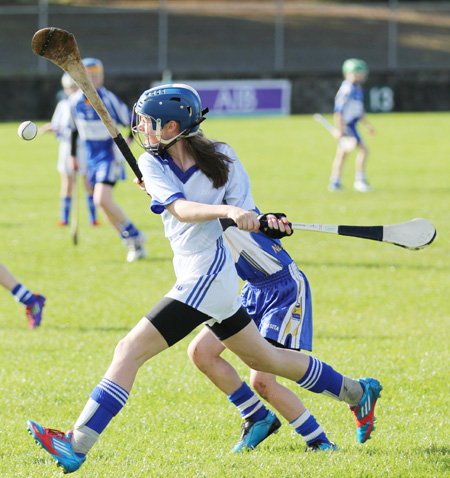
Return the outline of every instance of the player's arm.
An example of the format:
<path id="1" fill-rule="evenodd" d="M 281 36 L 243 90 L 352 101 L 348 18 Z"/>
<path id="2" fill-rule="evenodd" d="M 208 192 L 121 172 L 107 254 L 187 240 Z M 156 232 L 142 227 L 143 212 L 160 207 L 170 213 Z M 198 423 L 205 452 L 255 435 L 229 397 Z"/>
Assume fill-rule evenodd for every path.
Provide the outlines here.
<path id="1" fill-rule="evenodd" d="M 341 112 L 337 111 L 334 114 L 334 122 L 336 130 L 336 138 L 339 139 L 344 135 L 345 126 L 343 120 L 343 116 Z"/>
<path id="2" fill-rule="evenodd" d="M 193 202 L 180 198 L 168 205 L 166 205 L 166 209 L 180 221 L 189 223 L 209 221 L 221 218 L 228 218 L 233 220 L 239 229 L 257 232 L 260 225 L 257 214 L 254 210 L 249 211 L 235 206 L 222 204 L 215 205 Z"/>
<path id="3" fill-rule="evenodd" d="M 374 135 L 374 130 L 372 126 L 368 121 L 365 115 L 363 115 L 360 119 L 361 123 L 363 124 L 365 128 L 369 133 L 369 134 Z"/>

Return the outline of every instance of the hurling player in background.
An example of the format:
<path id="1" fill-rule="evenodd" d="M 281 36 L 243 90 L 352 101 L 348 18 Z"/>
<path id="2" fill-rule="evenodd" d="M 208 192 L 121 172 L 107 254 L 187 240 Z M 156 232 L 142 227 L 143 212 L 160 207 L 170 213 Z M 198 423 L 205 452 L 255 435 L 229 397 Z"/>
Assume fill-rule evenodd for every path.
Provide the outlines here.
<path id="1" fill-rule="evenodd" d="M 86 192 L 86 198 L 88 209 L 90 225 L 98 225 L 93 197 L 93 189 L 86 179 L 87 171 L 85 148 L 78 141 L 77 152 L 76 156 L 71 155 L 72 149 L 71 145 L 72 137 L 72 117 L 70 105 L 68 99 L 70 95 L 78 90 L 76 82 L 65 72 L 61 79 L 65 97 L 58 102 L 52 117 L 51 122 L 43 125 L 39 132 L 43 133 L 49 131 L 55 133 L 59 143 L 59 147 L 57 169 L 61 177 L 60 206 L 60 219 L 58 225 L 65 226 L 69 224 L 72 199 L 72 190 L 76 185 L 76 174 L 83 176 Z"/>
<path id="2" fill-rule="evenodd" d="M 94 202 L 111 224 L 119 233 L 128 250 L 127 261 L 132 262 L 145 257 L 147 253 L 144 247 L 145 235 L 138 229 L 114 200 L 113 189 L 117 181 L 125 179 L 124 158 L 98 115 L 81 90 L 79 90 L 69 97 L 74 123 L 73 127 L 74 135 L 78 132 L 86 148 L 88 171 L 88 180 L 93 188 Z M 94 86 L 112 118 L 118 125 L 129 126 L 131 122 L 131 111 L 116 95 L 103 86 L 104 78 L 104 72 L 102 62 L 94 58 L 85 58 L 83 62 Z M 72 143 L 73 148 L 72 155 L 76 152 L 75 147 L 76 143 L 73 138 Z M 131 135 L 126 142 L 131 143 Z"/>
<path id="3" fill-rule="evenodd" d="M 249 232 L 240 230 L 235 227 L 228 227 L 224 234 L 231 248 L 238 274 L 246 283 L 241 292 L 242 304 L 254 321 L 263 337 L 270 343 L 277 347 L 300 351 L 301 349 L 312 351 L 312 307 L 310 287 L 306 276 L 300 271 L 279 240 L 262 233 Z M 253 449 L 271 434 L 278 431 L 281 423 L 274 413 L 268 410 L 263 403 L 240 377 L 233 367 L 219 355 L 226 349 L 224 345 L 205 327 L 194 339 L 189 346 L 188 354 L 193 363 L 223 392 L 227 395 L 230 402 L 235 405 L 245 421 L 242 425 L 242 435 L 232 451 L 239 452 Z M 316 451 L 337 450 L 337 446 L 328 439 L 323 429 L 294 392 L 278 383 L 275 375 L 250 369 L 250 385 L 287 420 L 296 432 L 304 438 L 308 450 Z"/>
<path id="4" fill-rule="evenodd" d="M 360 120 L 364 125 L 367 131 L 373 136 L 374 130 L 365 117 L 364 100 L 364 92 L 361 84 L 366 81 L 368 73 L 368 68 L 365 62 L 361 60 L 352 58 L 345 61 L 342 68 L 344 79 L 335 97 L 334 116 L 335 126 L 339 134 L 338 138 L 346 135 L 355 137 L 357 140 L 357 153 L 355 163 L 355 173 L 354 190 L 361 192 L 371 192 L 373 189 L 367 182 L 365 171 L 365 167 L 368 154 L 368 149 L 357 131 L 357 124 Z M 341 176 L 344 163 L 348 153 L 338 144 L 336 154 L 333 163 L 329 186 L 328 187 L 329 191 L 338 191 L 342 190 L 341 181 Z"/>
<path id="5" fill-rule="evenodd" d="M 32 329 L 40 325 L 42 318 L 42 313 L 46 298 L 41 295 L 34 294 L 26 287 L 17 281 L 17 280 L 5 266 L 0 263 L 0 284 L 8 290 L 9 290 L 14 297 L 16 301 L 22 303 L 25 307 L 25 311 L 28 322 L 28 328 Z"/>
<path id="6" fill-rule="evenodd" d="M 125 406 L 139 370 L 144 363 L 183 339 L 203 322 L 226 347 L 251 368 L 290 379 L 311 392 L 325 395 L 354 406 L 359 426 L 367 436 L 372 431 L 374 408 L 382 387 L 376 379 L 355 380 L 344 376 L 322 361 L 300 352 L 275 347 L 263 338 L 251 318 L 242 306 L 239 294 L 239 280 L 230 247 L 224 237 L 218 218 L 232 219 L 241 230 L 258 232 L 260 225 L 250 189 L 250 180 L 236 153 L 227 144 L 206 139 L 198 127 L 208 110 L 203 110 L 199 94 L 188 85 L 174 84 L 152 88 L 144 92 L 135 105 L 137 120 L 134 134 L 144 151 L 138 162 L 148 194 L 152 197 L 151 212 L 160 215 L 174 255 L 173 262 L 177 282 L 117 345 L 112 361 L 104 376 L 94 388 L 72 430 L 66 433 L 45 427 L 32 420 L 27 421 L 29 431 L 37 442 L 49 453 L 66 472 L 74 472 L 82 466 L 88 454 L 110 422 Z M 266 229 L 278 229 L 280 233 L 290 234 L 291 230 L 287 220 L 268 215 Z"/>

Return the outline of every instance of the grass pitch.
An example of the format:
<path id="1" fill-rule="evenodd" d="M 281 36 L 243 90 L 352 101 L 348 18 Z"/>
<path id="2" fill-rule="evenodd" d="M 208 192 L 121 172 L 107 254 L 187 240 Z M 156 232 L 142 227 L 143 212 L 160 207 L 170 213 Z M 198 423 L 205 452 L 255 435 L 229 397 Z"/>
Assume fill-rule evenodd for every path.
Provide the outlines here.
<path id="1" fill-rule="evenodd" d="M 283 211 L 295 222 L 367 225 L 398 223 L 421 216 L 433 221 L 438 233 L 435 242 L 424 250 L 414 252 L 384 243 L 301 231 L 282 241 L 311 282 L 314 308 L 314 355 L 351 377 L 376 376 L 384 388 L 376 409 L 377 421 L 373 438 L 364 445 L 357 444 L 353 418 L 344 404 L 308 392 L 281 378 L 281 382 L 296 391 L 341 451 L 331 454 L 305 454 L 303 442 L 284 420 L 280 433 L 267 439 L 254 452 L 237 456 L 229 452 L 239 436 L 240 415 L 190 362 L 185 352 L 191 336 L 142 367 L 126 407 L 110 424 L 76 476 L 83 477 L 272 477 L 437 477 L 449 475 L 449 369 L 450 209 L 450 143 L 446 139 L 450 126 L 450 114 L 372 114 L 376 137 L 366 138 L 371 150 L 367 172 L 375 193 L 363 194 L 352 191 L 354 156 L 349 156 L 343 176 L 344 193 L 328 193 L 327 186 L 335 145 L 332 138 L 309 116 L 206 121 L 203 128 L 208 136 L 231 143 L 250 173 L 255 200 L 261 211 Z M 52 459 L 35 445 L 26 432 L 25 421 L 31 418 L 50 428 L 70 429 L 110 362 L 116 344 L 173 284 L 172 255 L 159 218 L 149 212 L 149 198 L 129 180 L 116 188 L 116 199 L 148 237 L 149 258 L 134 264 L 126 264 L 126 250 L 104 219 L 98 228 L 89 227 L 83 201 L 80 216 L 80 243 L 72 245 L 69 228 L 57 228 L 59 176 L 56 171 L 57 143 L 51 135 L 39 136 L 31 142 L 22 141 L 16 134 L 18 124 L 0 124 L 3 151 L 0 161 L 0 259 L 24 285 L 47 296 L 42 327 L 28 331 L 22 307 L 4 290 L 0 291 L 0 410 L 0 477 L 60 477 Z M 249 371 L 233 355 L 225 353 L 245 379 Z"/>

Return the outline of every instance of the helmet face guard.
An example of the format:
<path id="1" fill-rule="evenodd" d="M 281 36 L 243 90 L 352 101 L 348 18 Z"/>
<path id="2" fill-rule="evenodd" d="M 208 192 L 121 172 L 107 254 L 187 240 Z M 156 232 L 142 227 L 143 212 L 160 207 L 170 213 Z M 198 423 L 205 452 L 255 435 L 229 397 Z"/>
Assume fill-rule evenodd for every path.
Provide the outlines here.
<path id="1" fill-rule="evenodd" d="M 180 84 L 170 84 L 152 88 L 144 92 L 134 106 L 133 110 L 132 127 L 133 135 L 140 146 L 147 151 L 156 154 L 160 154 L 181 139 L 193 136 L 198 133 L 200 123 L 205 119 L 203 115 L 207 113 L 208 109 L 202 110 L 201 100 L 197 92 L 191 86 Z M 162 130 L 167 122 L 174 120 L 179 123 L 181 132 L 175 137 L 168 140 L 162 140 Z"/>

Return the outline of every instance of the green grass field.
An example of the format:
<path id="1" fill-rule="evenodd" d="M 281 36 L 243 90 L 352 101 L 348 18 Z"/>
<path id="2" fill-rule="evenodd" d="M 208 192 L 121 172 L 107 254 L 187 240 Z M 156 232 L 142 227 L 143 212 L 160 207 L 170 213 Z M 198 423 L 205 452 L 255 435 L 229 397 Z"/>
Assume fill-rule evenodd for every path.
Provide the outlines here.
<path id="1" fill-rule="evenodd" d="M 185 352 L 192 335 L 142 367 L 126 407 L 106 429 L 76 477 L 228 477 L 232 478 L 345 477 L 437 477 L 450 475 L 449 415 L 449 377 L 450 201 L 450 114 L 374 114 L 370 118 L 377 135 L 366 139 L 371 149 L 367 175 L 376 192 L 366 195 L 352 191 L 354 158 L 349 157 L 344 176 L 345 193 L 328 193 L 327 186 L 335 146 L 332 137 L 308 116 L 205 121 L 204 130 L 208 136 L 231 143 L 251 175 L 254 198 L 261 211 L 285 212 L 295 222 L 373 225 L 403 222 L 416 217 L 429 218 L 439 232 L 434 243 L 422 251 L 410 251 L 388 244 L 324 234 L 300 231 L 282 241 L 311 282 L 314 307 L 314 354 L 350 377 L 377 376 L 384 388 L 376 409 L 377 423 L 373 438 L 363 445 L 357 443 L 354 421 L 345 404 L 312 394 L 285 380 L 280 381 L 296 391 L 341 451 L 331 454 L 305 454 L 302 441 L 284 420 L 280 433 L 267 439 L 254 452 L 237 456 L 229 452 L 239 436 L 241 419 L 232 406 L 190 362 Z M 0 477 L 46 477 L 61 476 L 52 459 L 27 436 L 25 421 L 32 418 L 50 428 L 71 429 L 90 393 L 109 365 L 116 344 L 173 284 L 172 255 L 159 218 L 149 212 L 149 198 L 129 180 L 117 187 L 116 199 L 148 237 L 149 258 L 134 264 L 125 263 L 126 249 L 103 218 L 99 228 L 89 228 L 84 203 L 80 210 L 80 244 L 72 246 L 69 229 L 56 227 L 58 216 L 59 175 L 56 170 L 57 141 L 49 134 L 26 143 L 16 135 L 18 124 L 0 124 L 3 150 L 0 161 L 0 259 L 25 285 L 48 296 L 41 328 L 28 331 L 23 309 L 4 288 L 0 292 L 0 410 Z M 231 354 L 225 354 L 247 380 L 249 370 Z"/>

